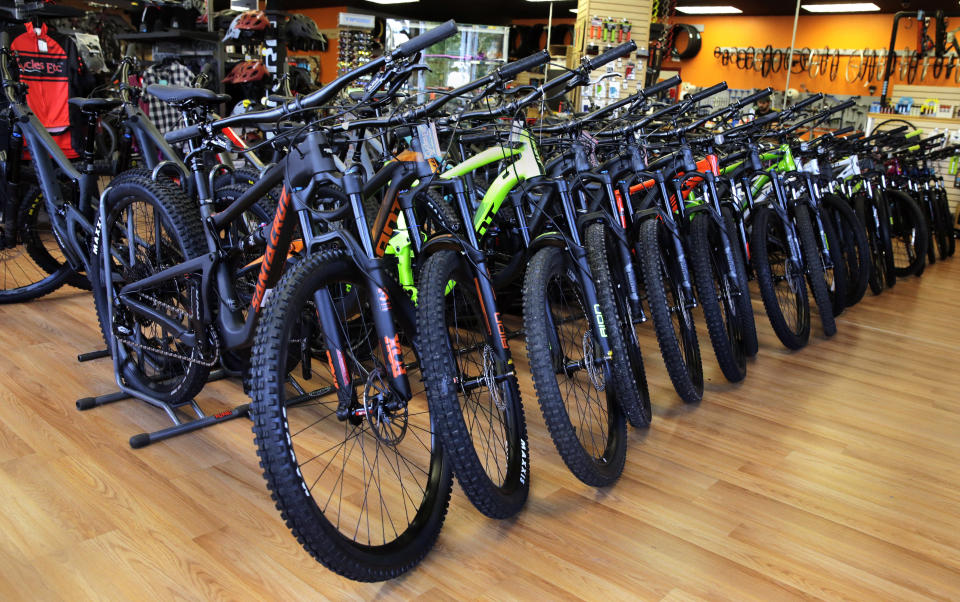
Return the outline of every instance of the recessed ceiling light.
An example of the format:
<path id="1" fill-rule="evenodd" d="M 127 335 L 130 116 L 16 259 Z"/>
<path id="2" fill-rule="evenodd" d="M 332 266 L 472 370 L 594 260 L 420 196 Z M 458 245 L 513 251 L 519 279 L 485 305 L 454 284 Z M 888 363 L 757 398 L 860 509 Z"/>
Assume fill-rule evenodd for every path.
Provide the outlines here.
<path id="1" fill-rule="evenodd" d="M 723 6 L 677 6 L 676 11 L 686 14 L 741 14 L 743 11 L 731 5 L 725 5 Z"/>
<path id="2" fill-rule="evenodd" d="M 868 2 L 860 2 L 856 3 L 838 3 L 816 4 L 802 4 L 800 7 L 809 12 L 818 13 L 835 13 L 858 12 L 865 12 L 880 11 L 880 7 L 874 3 Z"/>
<path id="3" fill-rule="evenodd" d="M 395 4 L 412 3 L 417 2 L 420 0 L 366 0 L 378 4 Z"/>
<path id="4" fill-rule="evenodd" d="M 573 8 L 569 9 L 571 13 L 576 14 L 578 13 L 578 8 Z"/>

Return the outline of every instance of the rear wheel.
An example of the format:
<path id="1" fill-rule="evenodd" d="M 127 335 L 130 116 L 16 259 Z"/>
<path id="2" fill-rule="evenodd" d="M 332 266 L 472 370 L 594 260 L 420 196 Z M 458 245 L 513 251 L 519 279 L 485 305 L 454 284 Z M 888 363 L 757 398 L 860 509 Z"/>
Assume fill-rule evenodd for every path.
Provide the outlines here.
<path id="1" fill-rule="evenodd" d="M 52 229 L 46 207 L 42 202 L 38 206 L 28 200 L 40 198 L 39 188 L 28 186 L 24 194 L 25 202 L 8 202 L 4 195 L 0 195 L 0 278 L 0 304 L 26 301 L 46 295 L 58 289 L 74 273 L 62 260 L 63 256 Z M 42 248 L 44 253 L 62 259 L 54 264 L 39 264 L 33 257 Z M 25 228 L 23 224 L 13 225 L 25 217 L 33 223 Z M 29 215 L 29 207 L 33 207 L 33 214 Z M 7 211 L 14 215 L 2 215 Z M 10 191 L 10 187 L 6 187 L 4 192 Z"/>
<path id="2" fill-rule="evenodd" d="M 104 221 L 109 240 L 110 268 L 101 281 L 111 278 L 113 294 L 102 298 L 112 305 L 112 320 L 107 319 L 107 309 L 99 294 L 95 296 L 102 325 L 107 325 L 108 334 L 117 339 L 121 376 L 131 387 L 172 404 L 187 402 L 204 386 L 211 368 L 218 362 L 218 344 L 210 338 L 201 317 L 201 280 L 192 274 L 179 275 L 121 297 L 118 293 L 123 286 L 141 280 L 200 255 L 206 251 L 196 204 L 179 189 L 164 183 L 132 176 L 115 179 L 105 200 L 106 214 Z M 159 314 L 163 319 L 152 317 L 147 311 Z"/>
<path id="3" fill-rule="evenodd" d="M 360 581 L 379 581 L 396 577 L 418 564 L 434 545 L 444 520 L 452 489 L 451 469 L 443 454 L 423 388 L 409 332 L 401 332 L 398 338 L 414 397 L 402 400 L 390 387 L 383 350 L 374 333 L 366 281 L 340 251 L 317 254 L 302 261 L 284 276 L 266 305 L 257 330 L 253 354 L 251 409 L 257 451 L 267 484 L 284 521 L 301 544 L 313 557 L 338 574 Z M 317 318 L 314 292 L 329 291 L 336 319 L 347 341 L 347 352 L 340 355 L 356 387 L 345 394 L 348 406 L 338 417 L 338 391 L 327 362 L 331 355 L 323 327 Z M 296 381 L 288 376 L 290 364 L 299 363 Z"/>
<path id="4" fill-rule="evenodd" d="M 577 270 L 568 254 L 556 247 L 547 247 L 537 252 L 528 266 L 524 286 L 524 322 L 528 358 L 538 400 L 552 439 L 561 457 L 574 475 L 589 486 L 604 486 L 614 483 L 622 472 L 626 455 L 626 421 L 610 382 L 611 364 L 603 356 L 597 343 L 601 334 L 594 331 L 591 310 L 586 305 Z"/>
<path id="5" fill-rule="evenodd" d="M 452 250 L 440 250 L 426 260 L 420 273 L 418 320 L 422 353 L 421 360 L 431 411 L 435 416 L 440 437 L 451 459 L 456 477 L 467 496 L 479 511 L 492 518 L 506 518 L 515 514 L 523 507 L 529 492 L 529 455 L 523 411 L 514 365 L 503 360 L 501 350 L 506 345 L 500 334 L 499 314 L 494 314 L 482 305 L 474 275 L 461 258 L 460 254 Z"/>
<path id="6" fill-rule="evenodd" d="M 894 270 L 897 277 L 902 277 L 919 274 L 923 269 L 929 236 L 922 210 L 913 198 L 901 191 L 895 190 L 886 190 L 884 194 L 889 212 L 890 235 L 893 252 Z"/>

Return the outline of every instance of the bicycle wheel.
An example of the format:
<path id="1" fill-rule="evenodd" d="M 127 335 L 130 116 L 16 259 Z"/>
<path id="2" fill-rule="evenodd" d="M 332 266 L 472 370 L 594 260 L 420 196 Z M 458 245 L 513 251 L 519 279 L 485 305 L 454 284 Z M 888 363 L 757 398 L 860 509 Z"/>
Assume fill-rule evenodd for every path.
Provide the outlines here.
<path id="1" fill-rule="evenodd" d="M 824 334 L 829 337 L 836 333 L 836 325 L 822 258 L 821 254 L 822 250 L 814 230 L 811 214 L 812 210 L 808 206 L 801 204 L 796 204 L 793 209 L 794 221 L 804 260 L 806 276 L 820 316 Z"/>
<path id="2" fill-rule="evenodd" d="M 41 297 L 60 288 L 73 272 L 62 260 L 58 265 L 49 270 L 37 263 L 33 256 L 39 248 L 49 248 L 49 253 L 63 257 L 50 224 L 50 219 L 43 204 L 35 208 L 34 214 L 26 216 L 33 221 L 26 230 L 21 223 L 14 228 L 13 223 L 23 219 L 27 203 L 10 203 L 5 197 L 10 188 L 4 185 L 3 193 L 0 197 L 0 304 L 20 302 Z M 25 198 L 40 198 L 38 193 L 30 193 L 31 189 L 39 190 L 31 186 L 26 191 Z M 2 213 L 8 210 L 17 214 L 17 219 L 10 219 Z"/>
<path id="3" fill-rule="evenodd" d="M 444 521 L 452 489 L 451 469 L 443 454 L 410 341 L 415 333 L 401 333 L 399 341 L 414 394 L 410 401 L 399 398 L 383 378 L 388 368 L 374 330 L 366 281 L 341 251 L 330 251 L 309 256 L 284 275 L 264 309 L 254 342 L 251 413 L 257 451 L 268 487 L 286 525 L 301 544 L 315 559 L 339 574 L 358 581 L 379 581 L 393 578 L 415 567 L 433 547 Z M 336 320 L 349 344 L 343 356 L 356 388 L 346 396 L 351 400 L 344 419 L 337 417 L 338 395 L 328 363 L 329 353 L 322 327 L 317 317 L 314 293 L 327 290 L 334 301 Z M 298 361 L 309 390 L 288 378 L 289 366 Z"/>
<path id="4" fill-rule="evenodd" d="M 870 249 L 865 229 L 851 206 L 844 198 L 828 193 L 823 199 L 824 217 L 830 221 L 838 237 L 847 272 L 848 287 L 845 306 L 853 306 L 862 299 L 867 289 L 872 265 Z"/>
<path id="5" fill-rule="evenodd" d="M 923 268 L 929 238 L 923 213 L 912 197 L 899 190 L 886 190 L 884 194 L 889 212 L 890 235 L 893 252 L 894 271 L 897 277 L 904 277 L 912 275 L 919 275 Z"/>
<path id="6" fill-rule="evenodd" d="M 943 222 L 944 226 L 944 233 L 947 243 L 947 253 L 948 257 L 954 256 L 956 245 L 956 238 L 954 230 L 954 216 L 951 214 L 949 204 L 945 190 L 938 188 L 937 200 L 944 218 Z"/>
<path id="7" fill-rule="evenodd" d="M 937 259 L 937 248 L 940 244 L 938 236 L 941 231 L 939 220 L 939 213 L 926 192 L 921 191 L 919 199 L 917 202 L 923 215 L 927 233 L 927 246 L 926 263 L 931 265 L 935 263 Z"/>
<path id="8" fill-rule="evenodd" d="M 614 483 L 622 472 L 626 455 L 626 421 L 610 382 L 612 368 L 599 351 L 597 339 L 605 334 L 594 331 L 590 310 L 586 305 L 578 271 L 568 254 L 556 247 L 546 247 L 535 254 L 527 269 L 523 294 L 523 307 L 527 354 L 539 404 L 553 442 L 565 464 L 578 479 L 591 486 L 605 486 Z"/>
<path id="9" fill-rule="evenodd" d="M 625 268 L 620 260 L 620 252 L 605 223 L 597 222 L 588 226 L 584 236 L 588 264 L 595 283 L 600 311 L 607 325 L 608 342 L 613 354 L 611 376 L 619 403 L 633 427 L 644 427 L 649 425 L 652 419 L 650 396 L 638 336 L 627 298 L 625 277 L 614 278 L 614 275 L 626 274 Z"/>
<path id="10" fill-rule="evenodd" d="M 457 480 L 472 503 L 480 512 L 492 518 L 506 518 L 517 513 L 525 503 L 529 490 L 529 456 L 524 416 L 514 366 L 500 361 L 494 348 L 503 344 L 498 329 L 493 323 L 498 317 L 482 305 L 474 275 L 456 251 L 444 249 L 430 256 L 424 263 L 420 276 L 418 318 L 422 351 L 421 359 L 431 410 L 436 415 L 437 429 L 451 460 Z"/>
<path id="11" fill-rule="evenodd" d="M 732 382 L 740 382 L 746 375 L 746 356 L 741 313 L 737 298 L 743 295 L 740 290 L 741 280 L 740 275 L 732 271 L 724 250 L 725 245 L 720 226 L 709 213 L 699 212 L 692 217 L 689 256 L 698 296 L 716 358 L 725 377 Z"/>
<path id="12" fill-rule="evenodd" d="M 99 294 L 95 296 L 98 314 L 105 332 L 116 338 L 121 376 L 132 387 L 171 404 L 187 402 L 205 385 L 211 367 L 218 362 L 218 346 L 210 337 L 200 318 L 200 279 L 187 274 L 171 278 L 123 297 L 118 293 L 123 286 L 141 280 L 207 252 L 196 203 L 175 186 L 133 175 L 127 175 L 113 180 L 105 199 L 106 215 L 103 222 L 108 231 L 110 260 L 109 274 L 99 274 L 99 285 L 111 279 L 114 296 L 105 300 L 113 306 L 112 321 L 107 319 L 107 311 Z M 168 325 L 152 317 L 143 311 L 135 311 L 130 303 L 145 305 L 162 316 Z"/>
<path id="13" fill-rule="evenodd" d="M 19 225 L 21 233 L 21 239 L 34 263 L 50 274 L 54 274 L 65 266 L 69 267 L 62 251 L 50 226 L 44 203 L 42 192 L 38 186 L 31 186 L 24 195 L 20 211 Z M 85 275 L 76 273 L 71 269 L 64 283 L 82 290 L 91 290 L 91 284 Z"/>
<path id="14" fill-rule="evenodd" d="M 699 402 L 702 397 L 704 384 L 701 356 L 689 300 L 681 287 L 682 270 L 674 246 L 673 235 L 659 219 L 649 219 L 641 225 L 638 247 L 649 306 L 662 356 L 672 383 L 679 396 L 687 403 Z"/>
<path id="15" fill-rule="evenodd" d="M 744 258 L 742 241 L 740 237 L 740 232 L 732 209 L 723 206 L 722 211 L 725 228 L 731 243 L 731 248 L 740 278 L 740 290 L 742 294 L 737 297 L 738 309 L 743 317 L 742 326 L 745 349 L 747 356 L 752 357 L 757 355 L 759 346 L 756 328 L 756 320 L 751 301 L 746 260 Z"/>
<path id="16" fill-rule="evenodd" d="M 815 214 L 811 211 L 811 224 L 814 228 L 814 235 L 820 249 L 820 255 L 825 260 L 829 258 L 831 266 L 828 268 L 826 261 L 823 261 L 825 279 L 829 294 L 834 316 L 839 315 L 846 306 L 849 286 L 849 279 L 846 262 L 843 252 L 841 241 L 831 221 L 822 208 L 818 208 L 823 231 L 822 238 L 816 228 L 817 222 L 812 218 Z M 822 246 L 824 238 L 826 239 L 826 247 Z"/>
<path id="17" fill-rule="evenodd" d="M 754 209 L 751 238 L 752 261 L 767 316 L 776 335 L 787 348 L 794 350 L 804 347 L 809 340 L 810 328 L 810 311 L 801 258 L 794 255 L 787 233 L 789 225 L 769 206 L 759 206 Z"/>
<path id="18" fill-rule="evenodd" d="M 883 241 L 882 228 L 882 222 L 879 218 L 879 209 L 866 195 L 861 194 L 854 197 L 854 204 L 855 212 L 865 231 L 868 243 L 871 261 L 871 267 L 868 277 L 868 284 L 871 291 L 874 295 L 879 295 L 887 285 L 888 271 L 887 266 L 889 257 L 886 252 L 886 246 Z"/>
<path id="19" fill-rule="evenodd" d="M 932 207 L 936 225 L 935 233 L 940 259 L 944 260 L 951 255 L 950 246 L 952 239 L 952 225 L 949 213 L 949 207 L 945 205 L 939 195 L 939 191 L 934 190 L 928 192 L 929 197 L 928 201 Z"/>

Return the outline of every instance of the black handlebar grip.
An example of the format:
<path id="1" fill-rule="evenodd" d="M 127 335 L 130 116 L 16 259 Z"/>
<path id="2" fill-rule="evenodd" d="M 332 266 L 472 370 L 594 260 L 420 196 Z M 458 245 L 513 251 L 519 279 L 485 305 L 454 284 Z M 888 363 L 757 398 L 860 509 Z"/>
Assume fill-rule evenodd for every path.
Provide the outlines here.
<path id="1" fill-rule="evenodd" d="M 675 86 L 681 83 L 681 77 L 676 75 L 668 79 L 654 84 L 642 90 L 643 97 L 650 97 Z"/>
<path id="2" fill-rule="evenodd" d="M 857 104 L 855 100 L 851 99 L 844 102 L 829 109 L 830 113 L 838 112 L 852 107 Z"/>
<path id="3" fill-rule="evenodd" d="M 193 124 L 195 125 L 188 126 L 167 132 L 164 136 L 164 138 L 168 143 L 173 144 L 184 142 L 197 137 L 201 135 L 202 131 L 202 124 Z"/>
<path id="4" fill-rule="evenodd" d="M 695 103 L 724 91 L 728 89 L 728 84 L 724 81 L 707 88 L 688 97 L 687 100 Z"/>
<path id="5" fill-rule="evenodd" d="M 395 58 L 403 58 L 411 56 L 422 50 L 456 34 L 458 30 L 455 21 L 451 19 L 441 25 L 422 34 L 401 44 L 393 51 L 392 56 Z"/>
<path id="6" fill-rule="evenodd" d="M 921 140 L 920 143 L 922 145 L 929 145 L 939 141 L 945 138 L 945 134 L 942 133 L 935 136 L 932 136 Z"/>
<path id="7" fill-rule="evenodd" d="M 525 58 L 515 61 L 504 66 L 499 69 L 500 77 L 507 79 L 511 79 L 520 73 L 534 68 L 549 62 L 550 56 L 546 49 Z"/>
<path id="8" fill-rule="evenodd" d="M 630 41 L 610 49 L 598 56 L 587 61 L 585 65 L 588 71 L 594 70 L 610 62 L 628 55 L 636 50 L 637 46 L 634 41 Z"/>
<path id="9" fill-rule="evenodd" d="M 774 90 L 771 86 L 766 88 L 748 96 L 743 98 L 736 102 L 737 107 L 742 107 L 756 102 L 759 100 L 770 96 Z"/>
<path id="10" fill-rule="evenodd" d="M 841 136 L 854 131 L 854 126 L 847 126 L 836 130 L 831 134 L 835 137 Z"/>
<path id="11" fill-rule="evenodd" d="M 795 111 L 799 110 L 816 102 L 822 99 L 824 94 L 818 93 L 798 102 L 789 108 L 790 110 Z"/>

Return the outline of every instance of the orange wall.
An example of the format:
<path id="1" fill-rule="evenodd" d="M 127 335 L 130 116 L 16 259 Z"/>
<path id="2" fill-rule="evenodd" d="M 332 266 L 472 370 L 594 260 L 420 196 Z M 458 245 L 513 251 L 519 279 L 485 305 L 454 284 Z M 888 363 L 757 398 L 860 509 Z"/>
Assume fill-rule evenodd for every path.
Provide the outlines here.
<path id="1" fill-rule="evenodd" d="M 702 17 L 686 16 L 681 21 L 693 24 L 703 24 L 702 48 L 696 57 L 681 62 L 681 78 L 698 86 L 711 85 L 725 79 L 731 88 L 742 89 L 770 86 L 782 90 L 786 82 L 785 70 L 764 77 L 758 72 L 737 69 L 732 59 L 726 68 L 713 55 L 714 47 L 764 47 L 770 43 L 775 48 L 790 48 L 793 17 Z M 894 15 L 873 14 L 868 15 L 800 16 L 797 29 L 796 48 L 858 48 L 884 49 L 888 48 Z M 800 90 L 837 94 L 868 95 L 868 90 L 861 81 L 847 83 L 844 77 L 848 57 L 841 56 L 837 79 L 831 82 L 828 76 L 810 78 L 808 74 L 791 74 L 790 87 Z M 916 47 L 916 24 L 903 19 L 900 23 L 896 46 L 898 50 Z M 929 70 L 923 85 L 943 85 L 958 86 L 951 80 L 948 84 L 943 77 L 937 82 Z M 897 72 L 891 76 L 891 86 L 899 81 L 899 62 Z M 878 82 L 876 95 L 879 96 L 882 82 Z"/>
<path id="2" fill-rule="evenodd" d="M 306 52 L 294 51 L 291 55 L 306 54 L 320 57 L 321 67 L 320 82 L 328 83 L 337 77 L 338 41 L 328 33 L 328 48 L 326 52 Z M 321 31 L 337 29 L 339 13 L 347 11 L 347 7 L 335 7 L 304 9 L 292 11 L 305 14 L 314 20 Z"/>

